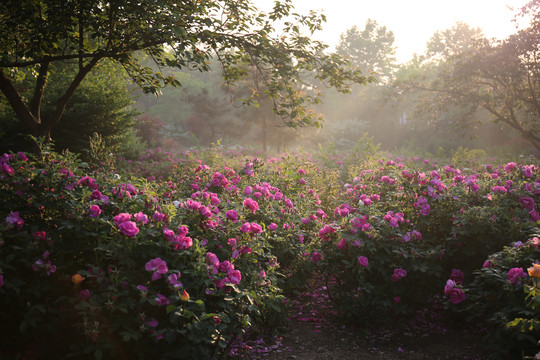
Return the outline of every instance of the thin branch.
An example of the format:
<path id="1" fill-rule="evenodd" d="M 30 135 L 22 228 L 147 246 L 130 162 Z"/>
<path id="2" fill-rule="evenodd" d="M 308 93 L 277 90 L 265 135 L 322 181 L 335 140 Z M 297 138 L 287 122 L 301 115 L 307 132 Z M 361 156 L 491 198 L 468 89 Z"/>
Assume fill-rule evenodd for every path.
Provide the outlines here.
<path id="1" fill-rule="evenodd" d="M 91 71 L 101 58 L 102 57 L 95 57 L 90 60 L 88 64 L 84 66 L 82 70 L 79 71 L 62 97 L 59 98 L 54 114 L 49 118 L 47 119 L 46 128 L 50 130 L 58 124 L 67 104 L 80 84 L 87 74 Z"/>
<path id="2" fill-rule="evenodd" d="M 46 62 L 41 64 L 37 78 L 34 92 L 33 97 L 29 104 L 29 110 L 33 115 L 36 119 L 40 119 L 40 108 L 43 97 L 45 87 L 47 80 L 50 62 Z"/>
<path id="3" fill-rule="evenodd" d="M 36 130 L 39 125 L 39 120 L 34 117 L 25 104 L 21 96 L 9 78 L 4 72 L 0 66 L 0 89 L 7 99 L 18 117 L 19 117 L 27 128 L 32 132 Z"/>
<path id="4" fill-rule="evenodd" d="M 83 57 L 80 55 L 83 53 L 84 47 L 84 38 L 83 36 L 84 32 L 83 15 L 83 11 L 82 7 L 84 2 L 81 2 L 79 6 L 80 6 L 79 13 L 79 24 L 78 22 L 79 32 L 79 71 L 81 71 L 82 70 L 84 65 L 83 61 Z"/>

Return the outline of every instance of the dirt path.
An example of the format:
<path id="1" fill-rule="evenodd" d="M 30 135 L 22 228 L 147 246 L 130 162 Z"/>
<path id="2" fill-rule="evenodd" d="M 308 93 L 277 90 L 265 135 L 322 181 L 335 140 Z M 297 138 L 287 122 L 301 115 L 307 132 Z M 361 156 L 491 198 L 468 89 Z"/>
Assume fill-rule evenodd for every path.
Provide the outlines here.
<path id="1" fill-rule="evenodd" d="M 402 359 L 410 360 L 431 359 L 451 359 L 484 360 L 488 358 L 486 350 L 482 348 L 481 335 L 471 331 L 454 329 L 444 325 L 441 319 L 433 318 L 434 314 L 423 313 L 407 323 L 396 323 L 389 326 L 368 331 L 348 326 L 339 325 L 330 307 L 330 303 L 325 295 L 324 286 L 309 292 L 292 298 L 294 312 L 291 316 L 289 332 L 270 342 L 255 341 L 244 345 L 249 350 L 239 351 L 239 356 L 233 358 L 280 360 L 292 359 L 301 360 L 337 360 Z"/>

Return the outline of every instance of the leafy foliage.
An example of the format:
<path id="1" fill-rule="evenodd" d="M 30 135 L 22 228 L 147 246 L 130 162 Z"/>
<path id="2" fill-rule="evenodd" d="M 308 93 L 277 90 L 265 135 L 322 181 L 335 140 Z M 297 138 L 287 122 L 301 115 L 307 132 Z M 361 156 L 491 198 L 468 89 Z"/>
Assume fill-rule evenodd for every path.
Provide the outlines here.
<path id="1" fill-rule="evenodd" d="M 141 1 L 119 0 L 105 2 L 100 0 L 70 2 L 63 5 L 51 0 L 34 1 L 7 1 L 0 14 L 0 88 L 19 119 L 33 136 L 47 136 L 60 120 L 67 104 L 85 77 L 107 58 L 119 63 L 134 82 L 146 92 L 157 94 L 164 85 L 181 85 L 177 79 L 160 71 L 164 67 L 203 71 L 208 71 L 211 57 L 215 56 L 221 65 L 225 81 L 232 84 L 246 76 L 248 67 L 255 67 L 259 71 L 272 69 L 265 78 L 266 93 L 273 101 L 276 114 L 287 119 L 287 124 L 294 127 L 320 125 L 321 119 L 308 110 L 309 105 L 320 102 L 318 93 L 299 93 L 303 88 L 313 86 L 307 75 L 342 92 L 348 92 L 350 84 L 371 81 L 359 71 L 348 67 L 348 62 L 335 54 L 325 54 L 326 45 L 310 39 L 309 34 L 321 29 L 325 17 L 314 12 L 303 16 L 295 14 L 290 0 L 276 1 L 272 10 L 267 14 L 261 12 L 249 2 L 204 0 L 200 1 Z M 55 63 L 67 61 L 78 65 L 78 70 L 58 98 L 52 114 L 42 114 L 40 108 L 51 68 Z M 17 88 L 21 70 L 27 68 L 34 72 L 35 87 L 29 101 L 24 101 Z M 142 52 L 158 66 L 158 70 L 153 69 L 143 61 Z M 274 27 L 277 22 L 283 23 L 283 29 L 279 34 Z M 254 97 L 246 101 L 255 102 Z"/>
<path id="2" fill-rule="evenodd" d="M 533 19 L 528 27 L 502 41 L 495 41 L 484 38 L 478 29 L 473 29 L 462 23 L 444 32 L 435 34 L 429 43 L 425 62 L 419 64 L 420 70 L 398 85 L 402 91 L 420 91 L 422 94 L 416 103 L 417 117 L 425 119 L 424 123 L 440 126 L 450 126 L 451 130 L 462 129 L 472 129 L 488 119 L 515 132 L 524 140 L 538 150 L 540 145 L 538 137 L 539 70 L 538 53 L 539 32 L 537 24 Z"/>
<path id="3" fill-rule="evenodd" d="M 22 153 L 1 156 L 0 194 L 5 201 L 0 205 L 0 304 L 1 332 L 7 344 L 4 350 L 11 358 L 36 353 L 47 357 L 114 358 L 217 358 L 236 340 L 256 331 L 270 333 L 284 325 L 287 313 L 286 292 L 301 290 L 314 275 L 327 282 L 327 292 L 336 309 L 350 320 L 365 323 L 375 315 L 382 321 L 396 321 L 434 302 L 446 301 L 453 310 L 471 310 L 493 327 L 494 336 L 504 331 L 493 323 L 503 313 L 505 321 L 496 323 L 515 335 L 499 352 L 505 353 L 522 343 L 535 350 L 531 341 L 538 318 L 535 284 L 523 269 L 537 261 L 538 250 L 529 235 L 537 232 L 539 183 L 537 166 L 511 163 L 464 169 L 428 160 L 382 158 L 368 141 L 346 155 L 329 149 L 318 154 L 318 160 L 307 153 L 265 159 L 216 146 L 175 154 L 158 149 L 146 152 L 138 161 L 128 160 L 117 163 L 101 158 L 97 139 L 94 151 L 98 164 L 85 164 L 72 154 L 60 155 L 45 147 L 38 158 L 29 159 Z M 497 302 L 488 303 L 483 291 L 490 291 L 492 279 L 497 287 L 507 280 Z M 476 271 L 490 255 L 495 260 L 493 270 Z M 511 309 L 504 308 L 508 296 L 512 297 Z"/>

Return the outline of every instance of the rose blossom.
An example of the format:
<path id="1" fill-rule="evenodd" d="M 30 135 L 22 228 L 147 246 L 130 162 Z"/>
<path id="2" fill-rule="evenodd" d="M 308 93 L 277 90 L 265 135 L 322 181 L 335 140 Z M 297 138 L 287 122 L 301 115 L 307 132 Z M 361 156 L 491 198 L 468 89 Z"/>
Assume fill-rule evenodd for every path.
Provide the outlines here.
<path id="1" fill-rule="evenodd" d="M 407 275 L 407 271 L 403 269 L 399 268 L 395 268 L 397 269 L 394 269 L 394 273 L 392 276 L 392 281 L 396 282 L 398 281 Z"/>
<path id="2" fill-rule="evenodd" d="M 445 295 L 449 297 L 450 301 L 454 304 L 458 304 L 465 300 L 466 296 L 462 290 L 455 287 L 456 283 L 452 280 L 448 280 L 445 286 L 444 293 Z"/>
<path id="3" fill-rule="evenodd" d="M 139 231 L 139 230 L 135 222 L 130 221 L 126 221 L 119 224 L 118 227 L 123 234 L 129 237 L 135 237 Z"/>
<path id="4" fill-rule="evenodd" d="M 450 278 L 452 280 L 457 284 L 462 284 L 464 280 L 464 275 L 463 271 L 457 269 L 453 269 L 451 273 Z"/>
<path id="5" fill-rule="evenodd" d="M 338 249 L 343 250 L 343 249 L 347 249 L 348 245 L 347 247 L 347 242 L 345 238 L 343 238 L 336 244 L 338 245 L 336 245 Z"/>
<path id="6" fill-rule="evenodd" d="M 522 277 L 526 277 L 527 275 L 523 270 L 522 268 L 511 268 L 508 272 L 507 277 L 507 281 L 508 281 L 514 285 L 521 285 L 521 281 L 520 280 Z"/>
<path id="7" fill-rule="evenodd" d="M 243 206 L 249 208 L 254 214 L 259 208 L 258 203 L 254 200 L 250 198 L 246 198 L 243 202 Z"/>
<path id="8" fill-rule="evenodd" d="M 226 213 L 226 218 L 232 222 L 235 223 L 238 221 L 238 213 L 234 210 L 228 210 Z"/>
<path id="9" fill-rule="evenodd" d="M 364 256 L 360 256 L 358 259 L 358 263 L 363 267 L 368 267 L 369 265 L 369 263 L 368 258 Z"/>
<path id="10" fill-rule="evenodd" d="M 132 216 L 131 214 L 127 213 L 121 213 L 114 217 L 114 221 L 117 226 L 118 226 L 122 223 L 131 220 Z"/>
<path id="11" fill-rule="evenodd" d="M 141 212 L 137 212 L 139 213 L 134 214 L 134 219 L 135 217 L 136 222 L 144 225 L 148 223 L 149 221 L 149 220 L 148 216 Z"/>
<path id="12" fill-rule="evenodd" d="M 239 284 L 242 278 L 241 273 L 239 270 L 233 270 L 229 272 L 227 276 L 231 283 L 234 284 Z"/>
<path id="13" fill-rule="evenodd" d="M 95 218 L 99 216 L 100 215 L 102 211 L 98 205 L 91 205 L 88 216 L 91 218 Z"/>
<path id="14" fill-rule="evenodd" d="M 518 202 L 526 209 L 530 210 L 534 210 L 535 206 L 535 202 L 533 198 L 529 197 L 522 197 L 518 199 Z"/>
<path id="15" fill-rule="evenodd" d="M 310 258 L 313 263 L 315 263 L 321 260 L 322 260 L 322 255 L 317 252 L 313 252 L 311 255 L 311 258 Z"/>

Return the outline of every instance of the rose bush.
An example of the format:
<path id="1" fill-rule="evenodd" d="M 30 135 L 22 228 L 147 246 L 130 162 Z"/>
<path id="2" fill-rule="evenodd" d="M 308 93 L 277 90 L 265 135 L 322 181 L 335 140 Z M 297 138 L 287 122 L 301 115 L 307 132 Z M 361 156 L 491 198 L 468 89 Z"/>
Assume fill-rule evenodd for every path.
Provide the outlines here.
<path id="1" fill-rule="evenodd" d="M 179 159 L 169 158 L 171 166 L 161 179 L 136 177 L 134 167 L 117 168 L 112 174 L 79 162 L 75 156 L 44 151 L 45 157 L 34 162 L 11 155 L 2 156 L 3 170 L 0 189 L 3 198 L 0 253 L 2 334 L 8 345 L 2 350 L 15 357 L 36 354 L 48 357 L 145 358 L 151 355 L 163 358 L 208 358 L 224 352 L 230 342 L 250 328 L 277 329 L 286 316 L 281 287 L 309 249 L 300 240 L 300 214 L 317 211 L 314 197 L 293 199 L 300 190 L 280 180 L 281 174 L 258 176 L 255 165 L 238 161 L 236 170 L 226 166 L 216 171 L 189 156 Z M 214 255 L 212 262 L 208 262 L 209 253 Z M 152 165 L 141 161 L 151 171 Z M 272 223 L 277 227 L 272 230 L 267 229 Z M 279 188 L 270 184 L 275 179 Z"/>
<path id="2" fill-rule="evenodd" d="M 534 235 L 524 242 L 517 242 L 488 257 L 481 268 L 475 272 L 475 279 L 464 289 L 467 293 L 467 305 L 456 308 L 450 307 L 455 311 L 459 311 L 469 321 L 484 324 L 492 330 L 486 336 L 494 357 L 500 356 L 504 354 L 511 354 L 513 358 L 520 359 L 524 356 L 535 356 L 539 350 L 538 341 L 540 337 L 540 285 L 537 280 L 540 276 L 534 269 L 540 268 L 539 262 L 540 256 L 540 241 L 538 235 Z"/>
<path id="3" fill-rule="evenodd" d="M 305 153 L 265 159 L 254 157 L 245 151 L 228 151 L 218 147 L 173 154 L 157 149 L 146 153 L 137 161 L 119 161 L 117 166 L 81 163 L 75 155 L 43 151 L 43 159 L 29 159 L 24 153 L 5 155 L 0 158 L 0 274 L 0 324 L 8 356 L 16 357 L 139 358 L 211 358 L 225 353 L 229 345 L 251 332 L 270 333 L 285 324 L 287 306 L 284 295 L 304 288 L 314 276 L 326 282 L 328 294 L 338 311 L 356 321 L 372 321 L 375 313 L 380 320 L 411 314 L 432 301 L 447 300 L 449 310 L 462 312 L 471 309 L 491 325 L 510 293 L 514 300 L 514 310 L 504 310 L 509 333 L 533 336 L 521 330 L 538 320 L 537 294 L 531 278 L 536 277 L 537 250 L 527 238 L 537 228 L 540 181 L 536 165 L 510 163 L 465 169 L 428 160 L 377 157 L 373 145 L 347 153 L 323 151 L 315 157 Z M 483 287 L 495 278 L 493 288 L 502 286 L 506 290 L 491 300 Z M 477 271 L 488 257 L 496 265 Z M 529 255 L 496 255 L 501 251 L 525 253 Z M 514 343 L 508 341 L 502 350 L 511 350 Z"/>

